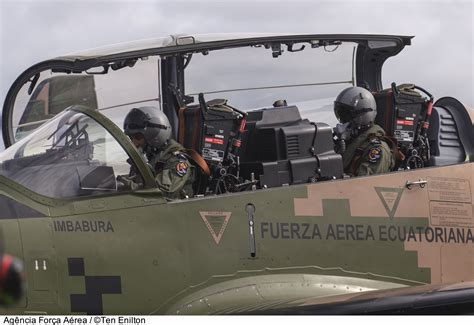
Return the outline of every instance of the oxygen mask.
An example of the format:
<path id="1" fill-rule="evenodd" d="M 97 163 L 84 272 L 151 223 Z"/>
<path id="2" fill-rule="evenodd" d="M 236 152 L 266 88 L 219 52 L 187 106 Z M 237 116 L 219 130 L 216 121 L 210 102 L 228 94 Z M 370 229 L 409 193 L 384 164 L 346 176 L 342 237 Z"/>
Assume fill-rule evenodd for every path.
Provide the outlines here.
<path id="1" fill-rule="evenodd" d="M 351 122 L 347 122 L 345 123 L 341 123 L 337 124 L 335 128 L 333 128 L 333 137 L 335 145 L 335 151 L 340 154 L 344 154 L 346 147 L 346 142 L 350 141 L 351 139 L 357 135 L 357 129 L 352 128 L 352 124 Z"/>

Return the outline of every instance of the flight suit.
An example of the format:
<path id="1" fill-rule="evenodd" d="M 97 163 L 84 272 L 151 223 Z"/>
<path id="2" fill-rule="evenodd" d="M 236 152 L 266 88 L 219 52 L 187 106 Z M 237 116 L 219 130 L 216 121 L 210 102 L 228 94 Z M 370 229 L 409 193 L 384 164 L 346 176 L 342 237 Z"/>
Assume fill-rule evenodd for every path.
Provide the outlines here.
<path id="1" fill-rule="evenodd" d="M 148 163 L 153 170 L 155 175 L 155 179 L 157 186 L 162 192 L 167 199 L 182 199 L 193 196 L 193 185 L 196 175 L 195 166 L 190 163 L 188 156 L 184 153 L 185 149 L 182 145 L 171 139 L 162 150 L 150 158 Z M 116 177 L 120 184 L 120 190 L 135 190 L 142 187 L 141 182 L 136 182 L 139 178 L 137 174 L 130 176 L 122 176 Z"/>
<path id="2" fill-rule="evenodd" d="M 351 175 L 356 176 L 368 175 L 384 173 L 391 171 L 395 166 L 395 156 L 390 147 L 382 138 L 385 134 L 384 130 L 379 125 L 374 125 L 348 143 L 345 151 L 343 155 L 344 172 Z"/>
<path id="3" fill-rule="evenodd" d="M 188 157 L 184 152 L 185 150 L 183 146 L 177 142 L 171 139 L 163 150 L 162 150 L 150 159 L 149 163 L 154 169 L 156 173 L 155 179 L 158 187 L 163 193 L 166 198 L 171 199 L 181 199 L 193 196 L 193 184 L 196 177 L 196 173 L 194 165 L 190 162 Z"/>

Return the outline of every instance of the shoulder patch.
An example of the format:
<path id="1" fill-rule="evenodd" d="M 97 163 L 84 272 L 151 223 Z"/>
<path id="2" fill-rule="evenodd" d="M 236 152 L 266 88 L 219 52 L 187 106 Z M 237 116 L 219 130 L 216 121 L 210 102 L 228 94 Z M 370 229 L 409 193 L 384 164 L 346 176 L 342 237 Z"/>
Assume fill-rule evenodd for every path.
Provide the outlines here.
<path id="1" fill-rule="evenodd" d="M 378 146 L 374 146 L 369 149 L 367 160 L 371 163 L 375 163 L 379 161 L 382 155 L 382 151 L 380 147 Z"/>
<path id="2" fill-rule="evenodd" d="M 178 161 L 175 167 L 176 172 L 178 176 L 182 177 L 186 175 L 188 171 L 189 167 L 189 165 L 187 161 Z"/>

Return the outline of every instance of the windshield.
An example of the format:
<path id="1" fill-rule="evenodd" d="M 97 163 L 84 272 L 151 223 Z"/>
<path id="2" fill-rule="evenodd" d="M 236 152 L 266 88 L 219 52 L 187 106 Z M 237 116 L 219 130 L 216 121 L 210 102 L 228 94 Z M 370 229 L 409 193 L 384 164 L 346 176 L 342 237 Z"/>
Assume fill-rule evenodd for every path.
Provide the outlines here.
<path id="1" fill-rule="evenodd" d="M 127 162 L 129 156 L 116 140 L 104 127 L 87 115 L 72 110 L 63 112 L 25 137 L 22 141 L 17 142 L 0 154 L 0 174 L 42 195 L 56 198 L 80 196 L 113 192 L 117 191 L 116 176 L 129 173 L 130 166 Z"/>
<path id="2" fill-rule="evenodd" d="M 324 122 L 334 126 L 337 122 L 333 112 L 333 103 L 339 92 L 344 89 L 351 86 L 353 82 L 353 60 L 356 43 L 344 43 L 313 48 L 307 43 L 295 44 L 290 48 L 285 45 L 281 45 L 281 55 L 279 52 L 280 48 L 270 48 L 263 46 L 228 49 L 209 52 L 194 54 L 186 71 L 186 94 L 194 96 L 197 104 L 197 94 L 203 92 L 206 100 L 217 98 L 227 99 L 229 105 L 245 111 L 254 109 L 271 107 L 275 101 L 284 99 L 290 105 L 296 105 L 299 109 L 302 117 L 317 122 Z"/>
<path id="3" fill-rule="evenodd" d="M 244 111 L 270 107 L 278 100 L 285 100 L 288 106 L 297 105 L 302 117 L 315 122 L 324 122 L 330 125 L 338 124 L 333 112 L 333 103 L 339 92 L 353 84 L 355 75 L 354 56 L 357 44 L 349 42 L 327 41 L 314 40 L 310 42 L 290 44 L 273 43 L 208 51 L 187 54 L 184 71 L 185 94 L 194 97 L 194 103 L 198 102 L 198 93 L 204 93 L 205 101 L 218 98 L 226 99 L 229 105 Z M 16 95 L 11 118 L 12 134 L 15 142 L 23 138 L 40 125 L 71 105 L 81 105 L 99 111 L 115 123 L 118 127 L 123 128 L 123 119 L 132 107 L 151 106 L 162 110 L 161 58 L 157 56 L 146 57 L 125 59 L 92 68 L 81 73 L 51 69 L 40 72 L 33 76 L 24 84 Z M 169 69 L 164 72 L 165 77 L 172 74 Z"/>

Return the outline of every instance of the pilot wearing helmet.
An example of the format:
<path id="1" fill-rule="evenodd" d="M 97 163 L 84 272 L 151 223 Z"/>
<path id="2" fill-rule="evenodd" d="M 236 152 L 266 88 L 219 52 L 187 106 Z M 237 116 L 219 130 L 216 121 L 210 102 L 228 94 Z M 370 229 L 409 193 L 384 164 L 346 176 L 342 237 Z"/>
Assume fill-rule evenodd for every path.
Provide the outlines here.
<path id="1" fill-rule="evenodd" d="M 384 129 L 374 123 L 377 112 L 375 99 L 369 91 L 360 87 L 350 87 L 342 91 L 337 97 L 334 103 L 334 111 L 337 118 L 341 123 L 336 126 L 334 132 L 339 141 L 339 147 L 338 152 L 342 154 L 345 173 L 355 176 L 367 175 L 384 173 L 393 170 L 396 161 L 394 151 L 390 149 L 394 145 L 385 135 Z"/>
<path id="2" fill-rule="evenodd" d="M 181 199 L 193 196 L 193 184 L 195 177 L 195 168 L 190 162 L 182 145 L 171 139 L 171 126 L 168 119 L 164 113 L 155 107 L 139 107 L 131 110 L 124 119 L 124 131 L 130 138 L 133 143 L 140 152 L 145 155 L 151 168 L 154 173 L 156 182 L 158 187 L 167 199 Z M 129 177 L 120 177 L 119 182 L 123 183 L 125 187 L 134 189 L 139 187 L 136 176 L 132 171 Z"/>

